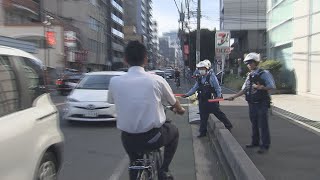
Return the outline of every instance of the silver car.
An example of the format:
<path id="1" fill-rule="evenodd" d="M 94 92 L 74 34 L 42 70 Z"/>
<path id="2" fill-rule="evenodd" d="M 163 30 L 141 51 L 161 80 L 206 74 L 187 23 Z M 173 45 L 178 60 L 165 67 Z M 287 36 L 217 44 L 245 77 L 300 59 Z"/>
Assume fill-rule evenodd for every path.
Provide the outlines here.
<path id="1" fill-rule="evenodd" d="M 118 76 L 125 74 L 125 72 L 115 71 L 107 71 L 105 72 L 95 72 L 87 73 L 67 98 L 67 107 L 64 115 L 64 119 L 71 121 L 116 121 L 116 114 L 115 105 L 107 102 L 108 94 L 108 88 L 111 77 Z"/>

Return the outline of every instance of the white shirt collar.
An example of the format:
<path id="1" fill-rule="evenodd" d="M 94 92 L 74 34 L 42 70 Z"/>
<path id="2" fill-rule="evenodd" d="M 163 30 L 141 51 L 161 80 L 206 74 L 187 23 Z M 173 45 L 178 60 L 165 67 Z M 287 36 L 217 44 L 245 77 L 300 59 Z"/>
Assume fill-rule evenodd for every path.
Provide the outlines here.
<path id="1" fill-rule="evenodd" d="M 139 66 L 133 66 L 128 69 L 128 73 L 137 72 L 145 72 L 145 69 L 143 67 Z"/>

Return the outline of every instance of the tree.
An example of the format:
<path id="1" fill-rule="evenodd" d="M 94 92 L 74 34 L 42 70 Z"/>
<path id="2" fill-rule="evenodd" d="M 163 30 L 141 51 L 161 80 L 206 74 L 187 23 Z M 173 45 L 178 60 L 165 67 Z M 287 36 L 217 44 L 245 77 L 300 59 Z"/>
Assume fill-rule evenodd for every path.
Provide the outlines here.
<path id="1" fill-rule="evenodd" d="M 201 29 L 200 34 L 201 32 L 200 41 L 200 61 L 205 60 L 203 59 L 208 59 L 212 62 L 214 62 L 215 54 L 215 31 L 211 31 L 207 29 Z M 196 31 L 189 32 L 191 33 L 186 35 L 190 38 L 190 54 L 189 59 L 190 57 L 190 63 L 189 65 L 190 69 L 194 70 L 196 66 Z"/>

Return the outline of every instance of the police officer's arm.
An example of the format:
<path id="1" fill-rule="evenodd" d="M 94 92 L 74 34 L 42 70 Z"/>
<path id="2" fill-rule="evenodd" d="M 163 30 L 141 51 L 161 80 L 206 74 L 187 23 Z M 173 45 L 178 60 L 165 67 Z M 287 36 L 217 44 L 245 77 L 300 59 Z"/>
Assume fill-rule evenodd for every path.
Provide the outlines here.
<path id="1" fill-rule="evenodd" d="M 253 87 L 260 90 L 266 90 L 268 91 L 276 88 L 274 80 L 271 73 L 270 72 L 265 70 L 265 71 L 261 76 L 261 77 L 265 82 L 266 85 L 265 86 L 260 84 L 254 85 Z"/>
<path id="2" fill-rule="evenodd" d="M 196 92 L 199 87 L 199 85 L 197 81 L 194 86 L 190 89 L 188 93 L 185 94 L 181 97 L 187 97 L 192 95 Z"/>
<path id="3" fill-rule="evenodd" d="M 236 98 L 241 96 L 245 94 L 246 90 L 247 86 L 246 88 L 247 82 L 249 80 L 248 76 L 244 83 L 240 91 L 236 94 L 227 98 L 224 99 L 227 100 L 231 100 L 232 101 Z"/>
<path id="4" fill-rule="evenodd" d="M 222 93 L 221 88 L 219 84 L 218 80 L 215 74 L 213 73 L 211 73 L 210 79 L 210 83 L 212 87 L 214 87 L 216 94 L 217 92 L 217 97 L 220 97 L 218 98 L 222 97 Z"/>

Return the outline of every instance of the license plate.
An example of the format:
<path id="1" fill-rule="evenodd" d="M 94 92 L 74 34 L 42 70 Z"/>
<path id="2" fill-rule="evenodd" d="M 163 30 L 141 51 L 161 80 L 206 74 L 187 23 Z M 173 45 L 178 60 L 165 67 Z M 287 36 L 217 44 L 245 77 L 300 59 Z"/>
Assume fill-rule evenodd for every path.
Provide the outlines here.
<path id="1" fill-rule="evenodd" d="M 85 114 L 86 117 L 97 117 L 98 115 L 99 114 L 95 111 L 87 111 Z"/>

